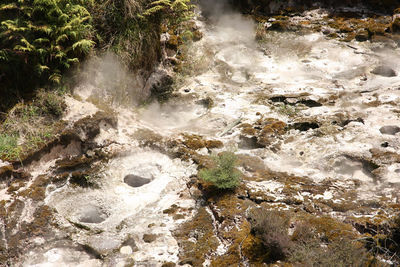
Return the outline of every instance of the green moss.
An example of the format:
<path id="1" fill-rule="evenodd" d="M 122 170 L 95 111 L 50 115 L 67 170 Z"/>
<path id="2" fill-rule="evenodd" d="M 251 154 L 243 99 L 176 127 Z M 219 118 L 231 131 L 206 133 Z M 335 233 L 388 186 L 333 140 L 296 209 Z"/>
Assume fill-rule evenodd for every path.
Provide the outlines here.
<path id="1" fill-rule="evenodd" d="M 193 219 L 181 225 L 174 233 L 174 235 L 177 239 L 180 249 L 179 256 L 181 264 L 188 263 L 194 266 L 202 266 L 203 262 L 205 261 L 206 257 L 216 250 L 219 244 L 218 239 L 214 236 L 213 227 L 213 223 L 212 219 L 209 214 L 204 207 L 200 207 Z M 194 240 L 190 239 L 193 238 Z"/>

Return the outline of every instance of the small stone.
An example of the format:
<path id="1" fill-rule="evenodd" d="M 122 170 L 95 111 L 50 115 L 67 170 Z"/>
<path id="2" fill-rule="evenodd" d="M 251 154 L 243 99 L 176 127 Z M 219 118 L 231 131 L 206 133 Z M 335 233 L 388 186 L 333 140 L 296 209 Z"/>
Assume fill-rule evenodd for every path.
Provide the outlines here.
<path id="1" fill-rule="evenodd" d="M 138 251 L 138 249 L 136 245 L 136 243 L 133 237 L 129 236 L 131 237 L 129 237 L 123 242 L 122 246 L 127 246 L 132 247 L 130 248 L 134 251 Z"/>
<path id="2" fill-rule="evenodd" d="M 129 246 L 123 246 L 122 248 L 121 246 L 120 253 L 122 254 L 129 255 L 133 253 L 133 251 L 131 247 Z"/>
<path id="3" fill-rule="evenodd" d="M 157 239 L 157 235 L 153 234 L 144 234 L 143 237 L 143 241 L 147 243 L 149 243 L 153 242 Z"/>
<path id="4" fill-rule="evenodd" d="M 371 72 L 373 74 L 385 77 L 393 77 L 397 76 L 397 73 L 391 68 L 387 66 L 382 65 L 374 68 Z"/>
<path id="5" fill-rule="evenodd" d="M 380 128 L 380 132 L 383 134 L 390 135 L 394 135 L 398 133 L 399 131 L 400 133 L 400 127 L 391 125 L 387 126 L 384 126 Z"/>

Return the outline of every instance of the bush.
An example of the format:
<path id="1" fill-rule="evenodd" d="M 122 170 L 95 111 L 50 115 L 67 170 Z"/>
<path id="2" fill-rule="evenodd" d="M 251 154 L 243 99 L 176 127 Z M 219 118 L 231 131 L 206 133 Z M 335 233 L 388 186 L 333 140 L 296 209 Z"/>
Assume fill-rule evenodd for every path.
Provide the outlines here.
<path id="1" fill-rule="evenodd" d="M 213 157 L 213 162 L 215 166 L 212 168 L 206 169 L 202 169 L 199 173 L 199 177 L 205 181 L 211 183 L 215 186 L 220 189 L 231 189 L 235 188 L 239 185 L 240 181 L 240 173 L 235 167 L 237 163 L 237 159 L 236 155 L 232 152 L 224 152 L 216 156 Z"/>
<path id="2" fill-rule="evenodd" d="M 291 242 L 288 233 L 289 219 L 284 212 L 276 211 L 270 211 L 260 208 L 252 210 L 249 219 L 251 223 L 251 229 L 252 233 L 260 238 L 268 254 L 268 258 L 269 262 L 272 262 L 286 258 L 289 252 L 291 246 Z"/>

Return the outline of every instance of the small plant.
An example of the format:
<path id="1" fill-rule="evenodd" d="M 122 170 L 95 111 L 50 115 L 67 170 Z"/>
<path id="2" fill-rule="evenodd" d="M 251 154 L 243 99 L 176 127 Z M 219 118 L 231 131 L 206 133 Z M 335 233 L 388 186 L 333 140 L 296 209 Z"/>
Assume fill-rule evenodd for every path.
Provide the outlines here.
<path id="1" fill-rule="evenodd" d="M 234 189 L 239 185 L 240 181 L 240 172 L 235 168 L 237 163 L 237 159 L 236 155 L 232 152 L 224 152 L 215 157 L 214 155 L 213 159 L 214 167 L 200 170 L 199 177 L 205 181 L 211 183 L 215 186 L 220 189 Z"/>
<path id="2" fill-rule="evenodd" d="M 283 105 L 279 105 L 278 108 L 277 112 L 283 115 L 285 115 L 289 117 L 293 117 L 297 115 L 299 110 L 294 106 L 286 104 L 281 104 Z"/>
<path id="3" fill-rule="evenodd" d="M 262 240 L 262 242 L 268 254 L 268 258 L 270 262 L 285 259 L 288 255 L 292 244 L 288 234 L 289 219 L 285 213 L 278 211 L 269 211 L 262 208 L 252 210 L 249 216 L 249 219 L 251 223 L 251 231 Z"/>

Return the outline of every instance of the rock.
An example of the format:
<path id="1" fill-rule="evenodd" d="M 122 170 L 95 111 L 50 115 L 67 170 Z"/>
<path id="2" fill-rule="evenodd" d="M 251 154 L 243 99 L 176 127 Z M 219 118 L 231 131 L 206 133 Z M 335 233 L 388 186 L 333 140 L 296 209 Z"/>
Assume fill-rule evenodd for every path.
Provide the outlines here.
<path id="1" fill-rule="evenodd" d="M 269 30 L 281 32 L 288 30 L 289 26 L 288 28 L 288 23 L 285 21 L 275 21 L 273 22 L 272 22 L 270 27 L 267 29 Z"/>
<path id="2" fill-rule="evenodd" d="M 143 88 L 144 97 L 148 97 L 151 95 L 155 97 L 160 98 L 164 97 L 169 94 L 172 90 L 173 79 L 171 73 L 165 69 L 161 68 L 160 68 L 153 72 L 146 82 L 144 89 Z"/>
<path id="3" fill-rule="evenodd" d="M 391 25 L 391 29 L 393 33 L 400 33 L 400 14 L 395 14 L 393 17 L 393 21 Z"/>
<path id="4" fill-rule="evenodd" d="M 163 263 L 161 267 L 174 267 L 177 265 L 175 263 L 171 262 L 166 262 L 164 263 Z"/>
<path id="5" fill-rule="evenodd" d="M 0 161 L 0 176 L 7 172 L 12 171 L 13 169 L 13 168 L 12 164 L 8 162 L 3 162 L 1 159 Z"/>
<path id="6" fill-rule="evenodd" d="M 357 41 L 362 42 L 367 41 L 369 38 L 369 34 L 367 30 L 360 30 L 358 31 L 357 32 L 355 38 Z"/>
<path id="7" fill-rule="evenodd" d="M 157 235 L 153 234 L 144 234 L 143 237 L 143 241 L 147 243 L 149 243 L 153 242 L 157 239 Z"/>
<path id="8" fill-rule="evenodd" d="M 120 253 L 122 254 L 129 255 L 133 253 L 133 251 L 131 247 L 129 246 L 124 246 L 120 248 Z"/>
<path id="9" fill-rule="evenodd" d="M 95 254 L 100 255 L 100 256 L 109 254 L 115 251 L 118 251 L 118 249 L 121 245 L 120 241 L 111 237 L 107 236 L 92 236 L 88 241 L 86 245 L 87 248 Z"/>
<path id="10" fill-rule="evenodd" d="M 138 251 L 138 246 L 137 248 L 136 243 L 133 237 L 129 236 L 122 244 L 122 246 L 129 246 L 132 250 L 133 251 Z"/>
<path id="11" fill-rule="evenodd" d="M 399 132 L 400 132 L 400 127 L 396 126 L 390 125 L 388 126 L 384 126 L 380 128 L 380 132 L 383 134 L 390 135 L 394 135 Z"/>
<path id="12" fill-rule="evenodd" d="M 371 72 L 372 74 L 379 75 L 385 77 L 393 77 L 397 76 L 397 73 L 391 68 L 387 66 L 382 65 L 374 68 Z"/>
<path id="13" fill-rule="evenodd" d="M 131 174 L 124 176 L 124 182 L 130 186 L 133 187 L 140 187 L 151 182 L 151 179 L 147 178 L 145 178 L 135 175 Z"/>
<path id="14" fill-rule="evenodd" d="M 107 217 L 107 215 L 103 212 L 101 211 L 99 207 L 89 205 L 85 207 L 84 207 L 81 209 L 82 211 L 79 217 L 79 221 L 83 223 L 100 223 L 104 221 Z"/>

